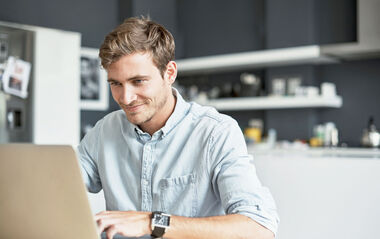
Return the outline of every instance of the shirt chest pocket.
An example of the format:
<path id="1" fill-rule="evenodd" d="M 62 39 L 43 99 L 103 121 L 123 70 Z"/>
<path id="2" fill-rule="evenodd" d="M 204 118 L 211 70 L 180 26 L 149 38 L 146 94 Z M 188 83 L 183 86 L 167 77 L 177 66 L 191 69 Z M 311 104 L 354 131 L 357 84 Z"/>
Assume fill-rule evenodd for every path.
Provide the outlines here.
<path id="1" fill-rule="evenodd" d="M 196 193 L 196 179 L 195 174 L 186 175 L 177 177 L 161 179 L 159 183 L 160 193 L 159 198 L 160 204 L 162 211 L 175 215 L 182 216 L 192 217 L 196 215 L 197 200 Z"/>

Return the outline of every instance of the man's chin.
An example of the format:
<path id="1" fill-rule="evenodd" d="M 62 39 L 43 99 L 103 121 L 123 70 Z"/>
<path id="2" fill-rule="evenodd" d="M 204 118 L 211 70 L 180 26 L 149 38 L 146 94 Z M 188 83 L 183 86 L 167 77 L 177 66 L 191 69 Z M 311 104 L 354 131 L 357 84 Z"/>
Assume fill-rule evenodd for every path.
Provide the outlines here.
<path id="1" fill-rule="evenodd" d="M 135 125 L 140 125 L 149 121 L 150 119 L 150 118 L 143 116 L 145 115 L 132 114 L 128 114 L 126 113 L 127 120 L 131 123 Z"/>
<path id="2" fill-rule="evenodd" d="M 127 120 L 133 124 L 137 125 L 142 123 L 143 120 L 141 119 L 138 118 L 140 117 L 133 116 L 126 114 Z"/>

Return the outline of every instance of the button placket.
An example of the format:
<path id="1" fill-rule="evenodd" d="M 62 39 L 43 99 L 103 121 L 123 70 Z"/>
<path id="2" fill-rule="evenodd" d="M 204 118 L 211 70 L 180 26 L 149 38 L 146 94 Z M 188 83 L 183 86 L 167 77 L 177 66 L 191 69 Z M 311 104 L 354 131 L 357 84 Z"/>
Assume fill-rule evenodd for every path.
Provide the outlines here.
<path id="1" fill-rule="evenodd" d="M 152 169 L 151 171 L 152 166 L 151 163 L 152 153 L 153 153 L 151 149 L 151 141 L 149 141 L 144 145 L 143 150 L 143 159 L 142 166 L 143 164 L 142 170 L 141 187 L 142 199 L 142 203 L 141 207 L 143 211 L 151 211 L 152 205 L 151 184 L 151 175 Z"/>

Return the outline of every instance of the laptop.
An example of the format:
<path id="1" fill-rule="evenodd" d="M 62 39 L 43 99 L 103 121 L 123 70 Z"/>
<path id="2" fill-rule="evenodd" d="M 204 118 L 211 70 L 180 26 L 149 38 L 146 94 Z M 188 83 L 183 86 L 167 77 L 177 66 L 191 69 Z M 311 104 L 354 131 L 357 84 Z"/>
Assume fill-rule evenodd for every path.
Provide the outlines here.
<path id="1" fill-rule="evenodd" d="M 0 148 L 0 238 L 15 239 L 25 238 L 32 239 L 42 239 L 47 238 L 64 239 L 100 239 L 87 196 L 85 186 L 82 179 L 79 165 L 75 151 L 71 146 L 55 145 L 11 144 L 2 144 Z M 113 238 L 127 238 L 117 236 Z M 142 238 L 150 238 L 148 235 Z M 103 232 L 102 237 L 106 238 Z"/>

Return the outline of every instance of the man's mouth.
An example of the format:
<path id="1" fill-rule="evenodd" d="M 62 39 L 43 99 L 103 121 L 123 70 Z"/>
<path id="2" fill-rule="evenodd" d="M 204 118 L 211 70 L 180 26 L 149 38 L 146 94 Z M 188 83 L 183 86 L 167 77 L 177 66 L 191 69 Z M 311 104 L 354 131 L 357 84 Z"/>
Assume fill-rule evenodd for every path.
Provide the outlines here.
<path id="1" fill-rule="evenodd" d="M 129 106 L 130 105 L 122 105 L 122 108 L 127 111 L 130 112 L 136 112 L 145 104 L 143 103 L 141 104 L 137 104 Z"/>

